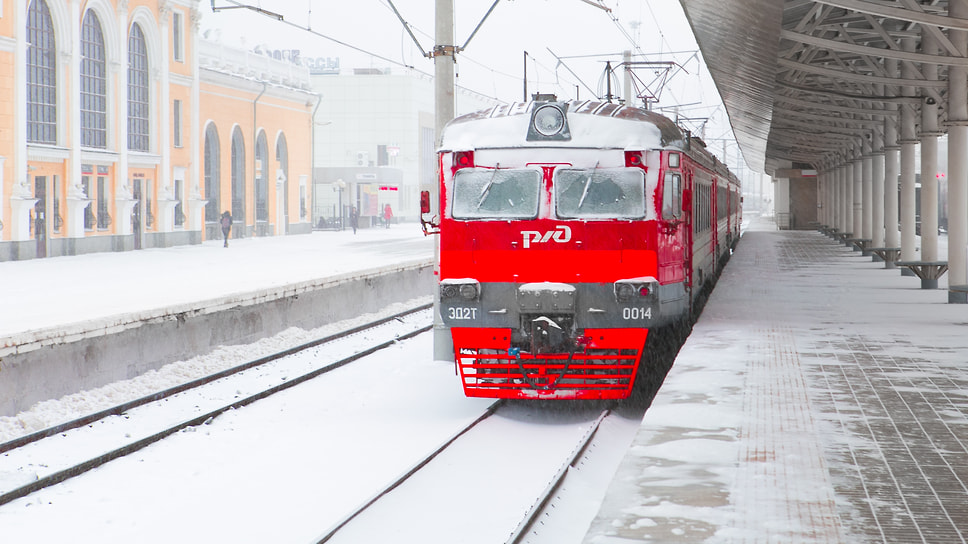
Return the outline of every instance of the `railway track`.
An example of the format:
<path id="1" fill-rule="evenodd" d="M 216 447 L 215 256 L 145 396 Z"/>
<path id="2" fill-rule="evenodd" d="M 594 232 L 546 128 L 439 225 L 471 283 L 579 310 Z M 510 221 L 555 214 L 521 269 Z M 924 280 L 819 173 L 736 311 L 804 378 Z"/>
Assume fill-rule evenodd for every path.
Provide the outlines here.
<path id="1" fill-rule="evenodd" d="M 455 463 L 453 459 L 466 458 L 462 452 L 477 450 L 483 444 L 494 445 L 493 436 L 503 434 L 508 423 L 529 419 L 547 411 L 548 406 L 500 400 L 491 405 L 481 417 L 465 426 L 384 488 L 362 503 L 316 540 L 316 544 L 369 541 L 379 541 L 389 535 L 381 533 L 385 526 L 400 530 L 391 513 L 400 511 L 400 504 L 418 504 L 428 511 L 434 511 L 433 500 L 425 495 L 443 495 L 456 504 L 462 504 L 463 494 L 474 495 L 473 484 L 483 478 L 479 464 Z M 503 519 L 509 523 L 501 525 L 494 520 L 493 535 L 478 535 L 481 542 L 522 543 L 539 533 L 542 521 L 562 484 L 591 446 L 603 424 L 613 413 L 611 408 L 604 408 L 595 416 L 594 409 L 582 411 L 575 420 L 570 420 L 558 430 L 552 430 L 557 425 L 549 425 L 543 430 L 560 435 L 552 438 L 542 432 L 535 432 L 535 444 L 521 443 L 521 451 L 536 451 L 533 447 L 537 443 L 557 442 L 545 449 L 553 450 L 554 454 L 534 453 L 542 457 L 539 464 L 553 469 L 533 478 L 523 478 L 518 481 L 519 490 L 508 489 L 508 495 L 519 495 L 489 506 L 488 519 Z M 408 527 L 424 527 L 426 537 L 436 542 L 465 541 L 460 534 L 447 534 L 447 523 L 422 522 L 411 518 Z M 461 520 L 453 519 L 448 523 L 458 531 L 480 526 L 480 510 L 468 505 L 469 518 Z M 491 467 L 493 473 L 513 474 L 521 470 L 520 457 L 509 455 L 501 461 L 507 465 Z M 427 471 L 426 480 L 437 483 L 431 485 L 417 482 Z M 506 421 L 493 425 L 491 430 L 484 429 L 494 420 L 502 418 Z M 439 488 L 448 481 L 455 487 Z M 494 511 L 502 508 L 508 509 L 504 515 Z M 397 536 L 408 542 L 406 534 Z M 504 457 L 497 452 L 494 457 Z"/>
<path id="2" fill-rule="evenodd" d="M 0 488 L 0 506 L 62 482 L 146 447 L 184 429 L 208 423 L 225 412 L 248 405 L 342 367 L 401 341 L 430 330 L 430 305 L 421 305 L 387 317 L 309 342 L 92 414 L 0 444 Z M 72 444 L 78 432 L 103 432 L 99 427 L 109 421 L 123 423 L 111 432 L 113 437 L 98 441 L 98 453 L 94 454 L 79 440 Z M 145 425 L 129 419 L 137 419 L 136 411 L 150 409 L 157 406 L 169 416 L 164 424 L 152 423 L 154 427 L 146 431 Z M 328 360 L 320 352 L 339 351 L 338 345 L 360 335 L 368 336 L 368 348 L 344 347 L 342 356 Z M 57 459 L 38 458 L 31 450 L 45 441 L 59 442 Z M 232 379 L 252 373 L 261 373 L 255 388 L 231 383 Z M 294 364 L 284 364 L 307 354 L 311 355 Z M 114 444 L 110 451 L 104 452 L 105 440 Z"/>

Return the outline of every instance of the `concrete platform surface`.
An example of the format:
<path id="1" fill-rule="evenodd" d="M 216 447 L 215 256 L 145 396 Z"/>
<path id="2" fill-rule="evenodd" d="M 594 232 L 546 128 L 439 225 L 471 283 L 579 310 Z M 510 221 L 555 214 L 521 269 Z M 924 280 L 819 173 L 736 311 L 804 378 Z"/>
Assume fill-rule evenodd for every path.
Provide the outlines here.
<path id="1" fill-rule="evenodd" d="M 361 229 L 355 236 L 352 231 L 324 231 L 303 235 L 232 239 L 224 249 L 221 240 L 207 241 L 198 245 L 18 261 L 0 262 L 0 340 L 31 331 L 133 314 L 131 319 L 145 319 L 158 309 L 179 306 L 203 307 L 217 304 L 221 298 L 340 276 L 347 276 L 415 262 L 432 262 L 434 238 L 423 236 L 418 224 L 406 223 L 384 228 Z"/>
<path id="2" fill-rule="evenodd" d="M 947 304 L 947 290 L 921 290 L 918 278 L 904 277 L 816 232 L 756 230 L 747 230 L 692 334 L 679 355 L 613 481 L 608 496 L 584 541 L 593 544 L 732 542 L 818 543 L 822 542 L 963 543 L 968 539 L 968 306 Z"/>

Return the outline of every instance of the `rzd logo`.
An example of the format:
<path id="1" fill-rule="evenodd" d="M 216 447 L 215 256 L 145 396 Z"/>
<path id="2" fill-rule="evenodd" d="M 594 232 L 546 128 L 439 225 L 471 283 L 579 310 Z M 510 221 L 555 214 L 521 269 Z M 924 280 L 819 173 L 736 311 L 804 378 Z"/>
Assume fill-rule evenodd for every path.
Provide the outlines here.
<path id="1" fill-rule="evenodd" d="M 566 225 L 559 225 L 553 230 L 542 233 L 538 231 L 522 231 L 523 243 L 523 248 L 530 248 L 532 243 L 546 243 L 552 240 L 558 243 L 565 243 L 570 241 L 572 233 L 570 227 Z"/>

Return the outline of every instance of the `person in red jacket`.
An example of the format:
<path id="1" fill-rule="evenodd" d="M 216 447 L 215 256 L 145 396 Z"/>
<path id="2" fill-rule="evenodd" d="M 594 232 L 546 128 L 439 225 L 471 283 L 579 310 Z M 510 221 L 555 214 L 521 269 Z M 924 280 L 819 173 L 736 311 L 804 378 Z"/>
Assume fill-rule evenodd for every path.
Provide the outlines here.
<path id="1" fill-rule="evenodd" d="M 384 226 L 385 228 L 389 228 L 393 215 L 392 210 L 390 204 L 386 204 L 384 208 L 383 214 Z"/>

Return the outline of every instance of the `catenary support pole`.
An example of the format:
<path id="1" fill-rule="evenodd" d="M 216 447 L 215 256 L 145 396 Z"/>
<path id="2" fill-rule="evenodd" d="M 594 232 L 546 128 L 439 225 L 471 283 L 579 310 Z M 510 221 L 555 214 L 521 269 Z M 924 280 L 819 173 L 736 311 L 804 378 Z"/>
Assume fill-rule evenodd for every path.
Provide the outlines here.
<path id="1" fill-rule="evenodd" d="M 454 26 L 454 0 L 436 0 L 435 27 L 435 37 L 436 45 L 433 52 L 435 67 L 435 141 L 439 146 L 444 126 L 455 117 L 455 102 L 454 91 L 456 52 Z M 453 347 L 452 342 L 440 318 L 439 299 L 434 296 L 434 360 L 453 360 Z M 435 246 L 434 273 L 439 279 L 440 270 L 439 268 L 440 256 L 439 236 L 437 236 Z M 431 202 L 435 203 L 439 202 L 439 183 L 435 180 L 431 194 Z M 438 217 L 442 215 L 443 210 L 437 210 Z"/>

